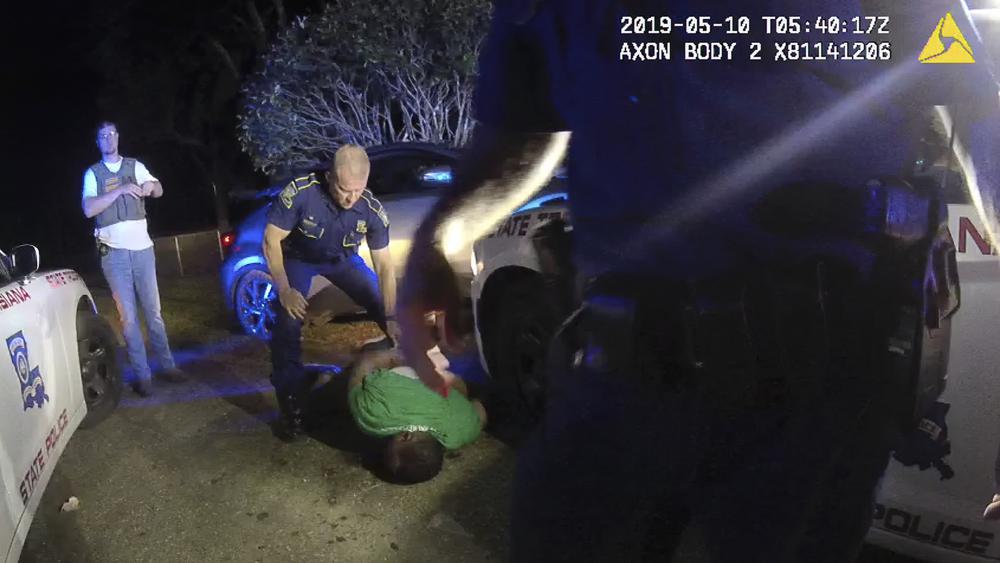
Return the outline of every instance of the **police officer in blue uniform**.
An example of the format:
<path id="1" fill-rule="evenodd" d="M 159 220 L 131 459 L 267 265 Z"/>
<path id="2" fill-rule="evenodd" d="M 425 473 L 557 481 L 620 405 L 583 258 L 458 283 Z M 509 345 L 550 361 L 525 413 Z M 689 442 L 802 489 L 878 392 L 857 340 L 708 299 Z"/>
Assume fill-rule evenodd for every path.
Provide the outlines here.
<path id="1" fill-rule="evenodd" d="M 427 385 L 447 395 L 448 384 L 421 355 L 428 343 L 420 328 L 423 314 L 455 301 L 441 290 L 451 274 L 446 255 L 490 228 L 474 220 L 517 207 L 551 176 L 567 147 L 574 264 L 584 279 L 583 305 L 564 324 L 550 369 L 545 418 L 520 452 L 512 508 L 512 562 L 670 560 L 685 527 L 696 525 L 713 562 L 853 562 L 872 517 L 874 488 L 887 463 L 892 436 L 903 424 L 913 380 L 894 371 L 900 357 L 915 367 L 912 337 L 945 327 L 955 295 L 947 251 L 944 217 L 914 185 L 892 179 L 908 168 L 911 125 L 932 105 L 949 105 L 946 128 L 968 152 L 962 167 L 975 169 L 994 225 L 1000 173 L 997 87 L 982 64 L 921 65 L 917 55 L 949 11 L 977 54 L 986 55 L 960 2 L 884 2 L 900 10 L 888 18 L 890 30 L 916 33 L 908 42 L 892 35 L 892 58 L 882 61 L 778 60 L 774 37 L 765 31 L 766 16 L 799 16 L 802 21 L 868 21 L 857 0 L 496 0 L 492 28 L 481 52 L 475 103 L 477 126 L 452 190 L 417 229 L 404 276 L 399 313 L 406 359 Z M 752 26 L 733 60 L 684 60 L 685 41 L 733 41 L 723 25 L 745 15 Z M 647 41 L 674 47 L 672 60 L 643 60 Z M 810 25 L 794 41 L 826 42 L 822 30 Z M 681 31 L 690 16 L 708 28 Z M 764 56 L 752 61 L 751 42 L 760 42 Z M 917 295 L 912 304 L 900 301 L 911 290 Z M 931 261 L 927 248 L 942 249 Z"/>
<path id="2" fill-rule="evenodd" d="M 302 431 L 305 383 L 301 355 L 301 331 L 308 304 L 306 298 L 312 277 L 319 275 L 324 276 L 365 309 L 385 334 L 384 345 L 391 348 L 398 331 L 392 314 L 395 307 L 395 274 L 389 250 L 389 220 L 382 204 L 366 189 L 371 165 L 364 149 L 355 145 L 343 145 L 336 153 L 324 183 L 314 173 L 295 179 L 284 188 L 269 210 L 263 248 L 279 299 L 277 318 L 270 344 L 272 359 L 272 378 L 288 438 L 296 438 Z M 368 268 L 358 253 L 359 244 L 367 240 L 375 272 Z"/>

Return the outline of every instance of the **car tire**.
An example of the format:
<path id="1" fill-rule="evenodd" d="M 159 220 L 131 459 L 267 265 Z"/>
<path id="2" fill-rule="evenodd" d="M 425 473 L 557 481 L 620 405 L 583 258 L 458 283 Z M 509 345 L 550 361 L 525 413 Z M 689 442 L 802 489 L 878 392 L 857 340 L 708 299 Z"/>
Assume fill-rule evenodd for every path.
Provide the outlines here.
<path id="1" fill-rule="evenodd" d="M 237 280 L 233 287 L 232 307 L 237 325 L 244 334 L 258 338 L 265 341 L 269 340 L 276 319 L 275 310 L 273 302 L 277 297 L 270 274 L 260 266 L 249 266 L 237 274 Z"/>
<path id="2" fill-rule="evenodd" d="M 123 385 L 118 339 L 107 320 L 89 310 L 82 310 L 77 313 L 77 342 L 84 399 L 87 409 L 87 414 L 81 423 L 82 428 L 92 427 L 107 418 L 116 408 L 121 398 Z"/>
<path id="3" fill-rule="evenodd" d="M 513 394 L 518 403 L 514 415 L 518 418 L 534 421 L 539 420 L 544 409 L 547 388 L 546 365 L 552 338 L 558 326 L 559 318 L 554 303 L 541 280 L 536 278 L 523 278 L 511 282 L 497 295 L 489 335 L 487 362 L 492 376 L 505 394 Z"/>

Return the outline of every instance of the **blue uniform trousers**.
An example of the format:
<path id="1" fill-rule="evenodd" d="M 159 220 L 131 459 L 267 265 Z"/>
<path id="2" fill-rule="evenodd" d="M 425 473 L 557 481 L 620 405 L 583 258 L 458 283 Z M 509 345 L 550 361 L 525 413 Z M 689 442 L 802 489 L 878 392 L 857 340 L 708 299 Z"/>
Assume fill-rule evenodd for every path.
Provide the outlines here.
<path id="1" fill-rule="evenodd" d="M 376 275 L 364 262 L 360 256 L 356 254 L 334 262 L 312 263 L 286 258 L 285 267 L 290 285 L 304 295 L 308 294 L 311 279 L 318 274 L 325 277 L 359 305 L 363 307 L 385 333 L 387 328 L 385 310 Z M 276 322 L 270 343 L 272 363 L 271 381 L 277 393 L 283 396 L 302 393 L 304 389 L 304 372 L 301 359 L 301 339 L 302 321 L 292 318 L 276 299 L 273 304 L 277 309 Z"/>
<path id="2" fill-rule="evenodd" d="M 546 410 L 542 425 L 520 452 L 512 509 L 512 560 L 520 563 L 669 561 L 678 553 L 682 532 L 690 525 L 713 563 L 853 562 L 872 519 L 875 487 L 887 463 L 892 432 L 891 388 L 883 373 L 884 329 L 866 313 L 867 303 L 850 304 L 848 298 L 811 306 L 809 296 L 818 293 L 804 286 L 801 300 L 782 293 L 773 301 L 762 291 L 738 308 L 718 307 L 698 314 L 685 307 L 657 307 L 646 302 L 638 314 L 647 320 L 621 326 L 595 316 L 593 298 L 555 342 Z M 703 361 L 698 369 L 684 367 L 686 331 L 677 327 L 684 315 L 699 315 L 694 327 L 708 331 L 691 351 Z M 576 368 L 565 365 L 564 357 L 575 358 Z"/>

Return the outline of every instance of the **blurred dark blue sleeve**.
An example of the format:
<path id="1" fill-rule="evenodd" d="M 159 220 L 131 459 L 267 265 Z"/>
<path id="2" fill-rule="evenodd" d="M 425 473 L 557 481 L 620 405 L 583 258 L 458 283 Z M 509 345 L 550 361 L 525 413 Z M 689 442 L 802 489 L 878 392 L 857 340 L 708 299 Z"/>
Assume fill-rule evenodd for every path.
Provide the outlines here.
<path id="1" fill-rule="evenodd" d="M 495 129 L 520 132 L 548 132 L 565 130 L 566 126 L 557 111 L 552 95 L 554 84 L 551 71 L 552 61 L 547 59 L 543 35 L 551 32 L 551 15 L 537 2 L 519 2 L 528 6 L 519 10 L 510 6 L 518 2 L 497 1 L 490 30 L 482 48 L 479 61 L 479 73 L 474 100 L 474 112 L 477 120 Z"/>

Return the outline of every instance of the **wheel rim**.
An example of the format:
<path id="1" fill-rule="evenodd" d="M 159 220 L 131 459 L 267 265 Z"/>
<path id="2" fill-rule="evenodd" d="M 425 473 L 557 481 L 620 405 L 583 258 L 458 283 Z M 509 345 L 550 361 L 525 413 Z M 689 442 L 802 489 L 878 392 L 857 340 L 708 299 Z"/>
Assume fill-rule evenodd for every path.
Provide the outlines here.
<path id="1" fill-rule="evenodd" d="M 536 318 L 524 318 L 522 325 L 522 329 L 516 333 L 513 349 L 514 353 L 515 378 L 519 394 L 526 405 L 533 415 L 538 416 L 544 411 L 545 391 L 545 361 L 552 334 L 542 321 Z"/>
<path id="2" fill-rule="evenodd" d="M 100 406 L 108 397 L 115 385 L 114 352 L 108 339 L 97 337 L 81 339 L 78 345 L 79 355 L 85 402 L 90 411 Z"/>
<path id="3" fill-rule="evenodd" d="M 240 323 L 246 333 L 265 340 L 269 338 L 276 320 L 276 315 L 272 304 L 276 297 L 272 282 L 265 274 L 249 273 L 242 279 L 238 288 L 236 298 L 236 309 Z"/>

